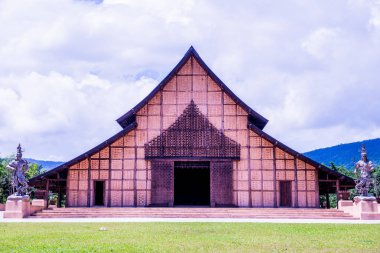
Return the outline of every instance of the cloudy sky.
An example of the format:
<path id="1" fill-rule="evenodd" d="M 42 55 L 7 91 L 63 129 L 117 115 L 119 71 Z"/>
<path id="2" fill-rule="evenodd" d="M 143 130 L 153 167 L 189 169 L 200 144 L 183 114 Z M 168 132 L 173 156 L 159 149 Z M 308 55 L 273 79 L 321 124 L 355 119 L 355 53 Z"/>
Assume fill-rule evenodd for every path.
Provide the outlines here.
<path id="1" fill-rule="evenodd" d="M 192 44 L 210 68 L 246 103 L 269 120 L 266 132 L 300 152 L 338 144 L 380 137 L 380 2 L 368 0 L 318 0 L 314 1 L 296 0 L 277 1 L 257 0 L 237 1 L 167 0 L 153 1 L 106 0 L 102 1 L 56 0 L 0 0 L 0 157 L 15 153 L 19 141 L 25 149 L 25 156 L 40 159 L 66 161 L 92 148 L 122 129 L 115 120 L 134 106 L 158 84 L 178 62 Z"/>

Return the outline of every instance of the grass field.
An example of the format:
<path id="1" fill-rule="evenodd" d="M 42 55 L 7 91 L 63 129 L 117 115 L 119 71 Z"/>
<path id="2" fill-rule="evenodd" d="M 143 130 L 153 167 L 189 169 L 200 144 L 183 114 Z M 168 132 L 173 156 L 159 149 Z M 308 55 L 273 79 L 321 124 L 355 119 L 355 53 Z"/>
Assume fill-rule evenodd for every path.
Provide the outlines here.
<path id="1" fill-rule="evenodd" d="M 380 225 L 332 224 L 285 224 L 251 223 L 0 223 L 0 252 L 380 252 Z M 106 227 L 106 231 L 100 230 L 101 227 Z"/>

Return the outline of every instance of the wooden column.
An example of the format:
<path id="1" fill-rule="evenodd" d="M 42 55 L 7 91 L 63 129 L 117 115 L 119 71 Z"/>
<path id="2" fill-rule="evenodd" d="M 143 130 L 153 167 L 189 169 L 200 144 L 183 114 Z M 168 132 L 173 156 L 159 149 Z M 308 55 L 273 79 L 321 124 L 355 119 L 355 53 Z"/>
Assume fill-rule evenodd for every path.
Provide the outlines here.
<path id="1" fill-rule="evenodd" d="M 121 192 L 121 206 L 124 207 L 124 175 L 125 171 L 124 169 L 125 153 L 125 136 L 127 135 L 125 135 L 121 138 L 123 138 L 122 155 L 122 175 Z"/>
<path id="2" fill-rule="evenodd" d="M 48 178 L 46 184 L 46 197 L 45 195 L 46 203 L 46 208 L 50 207 L 49 206 L 49 186 L 50 182 Z"/>
<path id="3" fill-rule="evenodd" d="M 175 167 L 175 163 L 176 162 L 172 161 L 168 164 L 170 164 L 170 183 L 171 189 L 170 187 L 169 207 L 173 207 L 174 205 L 174 182 L 175 180 L 174 175 L 175 169 L 174 165 Z"/>
<path id="4" fill-rule="evenodd" d="M 320 169 L 316 168 L 315 175 L 315 189 L 316 207 L 319 207 L 321 203 L 320 204 L 319 187 L 319 170 Z"/>
<path id="5" fill-rule="evenodd" d="M 91 205 L 91 172 L 90 174 L 91 166 L 91 158 L 89 157 L 87 158 L 88 162 L 88 181 L 87 198 L 87 207 L 90 207 Z"/>
<path id="6" fill-rule="evenodd" d="M 134 162 L 133 179 L 133 206 L 136 207 L 137 207 L 137 173 L 137 146 L 136 142 L 137 138 L 137 132 L 136 130 L 134 137 L 134 144 L 135 142 L 134 150 L 135 154 L 134 158 Z"/>
<path id="7" fill-rule="evenodd" d="M 251 181 L 252 183 L 251 176 L 251 162 L 250 151 L 251 147 L 250 142 L 250 135 L 248 130 L 247 135 L 247 143 L 248 161 L 248 182 L 249 198 L 249 202 L 248 206 L 251 207 L 252 207 L 252 188 Z"/>
<path id="8" fill-rule="evenodd" d="M 297 157 L 298 155 L 294 157 L 294 179 L 295 177 L 294 182 L 294 195 L 295 193 L 294 200 L 294 207 L 298 207 L 298 183 L 297 168 L 298 170 L 297 165 Z"/>
<path id="9" fill-rule="evenodd" d="M 210 162 L 210 207 L 215 207 L 215 195 L 214 190 L 215 190 L 213 186 L 214 184 L 214 166 L 213 162 Z"/>
<path id="10" fill-rule="evenodd" d="M 108 160 L 109 164 L 108 182 L 108 194 L 107 207 L 111 207 L 111 146 L 108 146 L 109 152 Z"/>
<path id="11" fill-rule="evenodd" d="M 330 209 L 330 204 L 329 195 L 329 191 L 327 187 L 325 195 L 326 197 L 326 205 L 327 209 Z"/>
<path id="12" fill-rule="evenodd" d="M 62 197 L 61 186 L 59 181 L 58 184 L 59 182 L 58 192 L 57 203 L 57 207 L 59 208 L 63 207 L 61 205 Z"/>
<path id="13" fill-rule="evenodd" d="M 69 207 L 70 205 L 69 201 L 70 189 L 69 187 L 70 183 L 70 172 L 69 168 L 67 168 L 67 172 L 66 187 L 66 194 L 65 207 Z"/>
<path id="14" fill-rule="evenodd" d="M 274 173 L 273 181 L 273 185 L 274 197 L 273 202 L 274 200 L 273 204 L 274 202 L 274 207 L 278 207 L 277 202 L 277 193 L 276 176 L 276 144 L 274 144 L 273 147 L 273 175 Z"/>
<path id="15" fill-rule="evenodd" d="M 261 151 L 260 154 L 261 152 L 260 159 L 260 175 L 261 179 L 260 183 L 261 191 L 261 206 L 264 206 L 264 198 L 263 181 L 263 136 L 261 133 L 260 138 L 260 147 Z"/>
<path id="16" fill-rule="evenodd" d="M 61 206 L 61 182 L 59 173 L 57 173 L 57 179 L 56 183 L 58 188 L 57 197 L 57 202 L 56 204 L 59 209 Z"/>
<path id="17" fill-rule="evenodd" d="M 340 187 L 340 182 L 338 178 L 336 181 L 336 195 L 337 203 L 339 201 L 339 197 Z"/>

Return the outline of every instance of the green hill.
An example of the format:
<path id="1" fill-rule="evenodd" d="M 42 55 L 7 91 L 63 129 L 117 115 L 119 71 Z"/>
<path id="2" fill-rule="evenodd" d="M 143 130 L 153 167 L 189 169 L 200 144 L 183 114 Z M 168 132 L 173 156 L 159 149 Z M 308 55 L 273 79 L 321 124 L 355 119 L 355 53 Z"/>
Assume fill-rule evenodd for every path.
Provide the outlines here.
<path id="1" fill-rule="evenodd" d="M 62 164 L 63 164 L 63 162 L 55 161 L 50 161 L 38 160 L 30 158 L 26 158 L 26 160 L 30 163 L 35 163 L 42 166 L 43 170 L 47 171 L 52 169 Z"/>
<path id="2" fill-rule="evenodd" d="M 370 160 L 377 166 L 380 165 L 380 138 L 375 139 L 367 140 L 364 141 L 342 144 L 330 147 L 319 149 L 304 153 L 304 155 L 318 162 L 323 164 L 328 165 L 333 161 L 335 165 L 339 166 L 343 165 L 347 168 L 352 168 L 356 161 L 360 160 L 361 154 L 361 147 L 363 143 L 366 146 L 368 158 Z"/>

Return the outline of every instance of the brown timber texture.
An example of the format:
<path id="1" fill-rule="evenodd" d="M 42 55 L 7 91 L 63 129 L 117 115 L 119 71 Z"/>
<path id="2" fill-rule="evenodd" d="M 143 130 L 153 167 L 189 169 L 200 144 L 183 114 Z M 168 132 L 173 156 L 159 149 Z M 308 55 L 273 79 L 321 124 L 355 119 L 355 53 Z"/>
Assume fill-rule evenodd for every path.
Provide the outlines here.
<path id="1" fill-rule="evenodd" d="M 104 203 L 110 203 L 110 206 L 147 206 L 153 203 L 171 204 L 172 197 L 157 193 L 157 188 L 163 189 L 169 195 L 174 194 L 160 180 L 166 179 L 172 181 L 167 172 L 173 169 L 173 165 L 168 161 L 161 162 L 148 159 L 168 155 L 182 157 L 220 157 L 221 153 L 228 158 L 238 157 L 238 160 L 228 161 L 232 165 L 214 171 L 218 178 L 210 187 L 217 188 L 218 180 L 228 181 L 225 192 L 213 192 L 216 203 L 231 203 L 237 206 L 274 207 L 280 203 L 280 181 L 289 181 L 291 185 L 291 205 L 301 207 L 317 207 L 318 192 L 316 188 L 317 172 L 315 167 L 281 149 L 254 131 L 247 129 L 248 113 L 221 89 L 219 85 L 209 76 L 195 58 L 191 57 L 186 63 L 136 114 L 137 127 L 103 149 L 69 168 L 67 185 L 69 206 L 87 206 L 88 187 L 90 187 L 90 206 L 94 205 L 94 181 L 105 181 Z M 197 135 L 197 129 L 187 129 L 194 132 L 190 135 L 176 123 L 183 114 L 189 113 L 189 106 L 193 103 L 196 107 L 197 114 L 204 115 L 201 121 L 195 121 L 194 126 L 204 127 L 206 123 L 209 130 Z M 170 149 L 171 137 L 170 127 L 174 125 L 187 136 L 181 139 L 173 138 L 185 142 L 182 144 L 177 143 Z M 193 141 L 200 143 L 201 148 L 180 153 L 177 149 L 178 145 L 186 146 Z M 159 149 L 161 143 L 165 143 L 165 150 Z M 230 141 L 224 142 L 220 136 L 224 136 Z M 90 173 L 90 184 L 87 182 Z M 185 120 L 192 120 L 190 116 Z"/>

